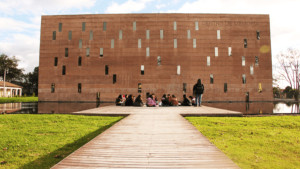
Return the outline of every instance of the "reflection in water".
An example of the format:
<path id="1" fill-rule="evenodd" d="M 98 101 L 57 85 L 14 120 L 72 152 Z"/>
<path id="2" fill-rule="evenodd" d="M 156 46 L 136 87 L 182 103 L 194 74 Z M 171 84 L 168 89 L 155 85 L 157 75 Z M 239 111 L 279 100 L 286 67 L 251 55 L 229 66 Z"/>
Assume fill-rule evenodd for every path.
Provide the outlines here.
<path id="1" fill-rule="evenodd" d="M 38 106 L 37 103 L 4 103 L 0 104 L 0 113 L 2 114 L 6 113 L 7 114 L 33 114 L 37 113 Z"/>
<path id="2" fill-rule="evenodd" d="M 273 112 L 276 113 L 300 113 L 299 109 L 300 107 L 299 105 L 300 103 L 275 103 L 274 106 Z"/>

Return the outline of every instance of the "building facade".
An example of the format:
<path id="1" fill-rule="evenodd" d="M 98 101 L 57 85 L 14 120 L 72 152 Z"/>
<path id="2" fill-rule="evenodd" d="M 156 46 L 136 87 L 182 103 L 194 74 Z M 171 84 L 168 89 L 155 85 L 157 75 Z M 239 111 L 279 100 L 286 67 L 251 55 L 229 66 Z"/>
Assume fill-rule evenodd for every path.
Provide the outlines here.
<path id="1" fill-rule="evenodd" d="M 0 81 L 0 97 L 11 97 L 22 96 L 22 87 L 12 83 L 8 82 Z"/>
<path id="2" fill-rule="evenodd" d="M 42 16 L 41 27 L 40 59 L 39 74 L 39 101 L 114 101 L 119 94 L 131 94 L 136 95 L 140 94 L 145 98 L 147 93 L 155 93 L 159 98 L 164 94 L 174 94 L 181 100 L 183 94 L 192 95 L 192 89 L 197 79 L 201 79 L 205 87 L 203 101 L 245 101 L 247 95 L 250 101 L 261 101 L 272 100 L 272 69 L 269 15 L 212 14 L 97 14 L 93 15 L 74 15 Z"/>

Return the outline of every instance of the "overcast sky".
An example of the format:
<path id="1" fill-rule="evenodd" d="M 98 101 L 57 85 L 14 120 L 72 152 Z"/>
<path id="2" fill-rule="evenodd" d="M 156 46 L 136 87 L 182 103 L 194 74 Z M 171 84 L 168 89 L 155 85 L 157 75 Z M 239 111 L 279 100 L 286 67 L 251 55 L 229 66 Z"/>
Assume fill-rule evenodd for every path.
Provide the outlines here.
<path id="1" fill-rule="evenodd" d="M 111 0 L 113 1 L 105 0 L 0 0 L 0 53 L 4 53 L 10 56 L 16 56 L 20 61 L 20 67 L 25 69 L 26 72 L 31 72 L 39 63 L 40 26 L 41 15 L 83 14 L 133 13 L 220 13 L 243 14 L 269 14 L 271 25 L 271 37 L 272 53 L 273 59 L 279 52 L 291 47 L 300 49 L 300 24 L 299 20 L 300 12 L 300 0 Z"/>

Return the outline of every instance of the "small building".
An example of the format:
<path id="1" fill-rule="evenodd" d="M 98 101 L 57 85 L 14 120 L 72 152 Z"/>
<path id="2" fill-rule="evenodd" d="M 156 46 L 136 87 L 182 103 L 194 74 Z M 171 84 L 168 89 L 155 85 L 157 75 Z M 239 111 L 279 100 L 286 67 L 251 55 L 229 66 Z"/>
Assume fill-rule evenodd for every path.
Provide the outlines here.
<path id="1" fill-rule="evenodd" d="M 2 81 L 0 81 L 0 97 L 4 97 L 4 91 L 6 91 L 6 97 L 9 97 L 22 96 L 22 87 L 15 84 L 9 82 L 5 82 L 5 88 L 4 86 L 4 82 Z"/>

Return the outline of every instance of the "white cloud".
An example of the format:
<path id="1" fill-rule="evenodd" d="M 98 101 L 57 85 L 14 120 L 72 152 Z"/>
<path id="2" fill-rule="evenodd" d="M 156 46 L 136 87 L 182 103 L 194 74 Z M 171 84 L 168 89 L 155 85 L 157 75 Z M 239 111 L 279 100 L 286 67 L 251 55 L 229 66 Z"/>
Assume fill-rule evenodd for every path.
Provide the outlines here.
<path id="1" fill-rule="evenodd" d="M 167 6 L 166 4 L 158 4 L 157 6 L 156 4 L 156 9 L 158 9 L 158 10 Z"/>
<path id="2" fill-rule="evenodd" d="M 0 24 L 0 31 L 24 31 L 28 29 L 39 29 L 40 27 L 39 25 L 31 24 L 23 21 L 19 21 L 11 18 L 0 17 L 0 23 L 4 23 L 2 24 Z"/>
<path id="3" fill-rule="evenodd" d="M 138 12 L 144 9 L 145 9 L 147 3 L 148 3 L 154 0 L 129 0 L 121 4 L 114 2 L 109 6 L 107 8 L 105 12 L 106 13 L 127 13 Z"/>

